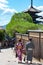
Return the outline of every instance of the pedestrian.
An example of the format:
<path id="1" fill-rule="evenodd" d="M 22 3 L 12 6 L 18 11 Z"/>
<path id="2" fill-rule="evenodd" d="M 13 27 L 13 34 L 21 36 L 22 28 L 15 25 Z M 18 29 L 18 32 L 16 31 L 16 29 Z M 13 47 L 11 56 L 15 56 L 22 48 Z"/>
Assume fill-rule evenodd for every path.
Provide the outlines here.
<path id="1" fill-rule="evenodd" d="M 29 38 L 29 40 L 26 44 L 26 50 L 27 60 L 27 64 L 28 62 L 32 63 L 32 59 L 33 55 L 34 44 L 32 42 L 32 38 Z"/>
<path id="2" fill-rule="evenodd" d="M 22 54 L 23 44 L 21 39 L 19 39 L 19 41 L 16 45 L 16 54 L 18 58 L 18 63 L 22 63 Z"/>

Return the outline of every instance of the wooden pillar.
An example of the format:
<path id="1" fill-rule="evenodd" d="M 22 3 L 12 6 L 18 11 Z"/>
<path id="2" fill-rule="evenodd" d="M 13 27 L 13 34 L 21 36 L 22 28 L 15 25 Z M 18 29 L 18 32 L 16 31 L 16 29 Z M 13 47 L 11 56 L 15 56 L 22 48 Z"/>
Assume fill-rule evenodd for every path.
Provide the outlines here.
<path id="1" fill-rule="evenodd" d="M 22 33 L 21 35 L 21 40 L 22 38 Z"/>
<path id="2" fill-rule="evenodd" d="M 41 33 L 39 33 L 39 60 L 40 62 L 41 54 Z"/>
<path id="3" fill-rule="evenodd" d="M 28 38 L 29 40 L 29 35 L 30 31 L 28 34 Z"/>

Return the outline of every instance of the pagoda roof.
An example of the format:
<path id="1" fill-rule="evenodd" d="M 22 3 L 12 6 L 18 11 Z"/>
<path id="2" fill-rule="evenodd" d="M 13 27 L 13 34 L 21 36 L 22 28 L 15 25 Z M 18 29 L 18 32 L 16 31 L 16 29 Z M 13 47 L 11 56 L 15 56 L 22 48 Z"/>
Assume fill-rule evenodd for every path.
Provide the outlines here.
<path id="1" fill-rule="evenodd" d="M 24 12 L 26 13 L 31 12 L 36 13 L 40 13 L 41 11 L 33 7 L 30 7 L 29 9 Z"/>
<path id="2" fill-rule="evenodd" d="M 42 19 L 43 19 L 43 15 L 42 17 L 39 18 Z"/>
<path id="3" fill-rule="evenodd" d="M 30 15 L 35 18 L 39 18 L 40 17 L 41 19 L 41 16 L 35 15 Z"/>

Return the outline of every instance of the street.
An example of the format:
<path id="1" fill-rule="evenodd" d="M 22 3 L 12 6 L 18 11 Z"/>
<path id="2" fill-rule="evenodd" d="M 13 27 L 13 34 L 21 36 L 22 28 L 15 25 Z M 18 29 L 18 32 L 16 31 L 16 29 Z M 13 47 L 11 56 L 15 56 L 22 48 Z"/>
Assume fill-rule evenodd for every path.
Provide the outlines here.
<path id="1" fill-rule="evenodd" d="M 18 59 L 16 58 L 15 57 L 14 49 L 10 48 L 6 49 L 2 49 L 0 53 L 0 65 L 24 65 L 25 64 L 26 65 L 23 61 L 24 64 L 18 64 Z M 42 64 L 43 65 L 43 64 L 39 62 L 39 61 L 33 59 L 32 63 L 33 61 L 33 65 L 35 65 Z"/>

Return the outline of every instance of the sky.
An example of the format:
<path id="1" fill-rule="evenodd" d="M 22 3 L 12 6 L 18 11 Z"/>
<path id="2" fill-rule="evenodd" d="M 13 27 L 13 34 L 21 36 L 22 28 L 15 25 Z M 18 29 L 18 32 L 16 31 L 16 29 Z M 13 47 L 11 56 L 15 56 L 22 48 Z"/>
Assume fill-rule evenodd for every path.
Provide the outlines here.
<path id="1" fill-rule="evenodd" d="M 10 21 L 13 14 L 16 13 L 24 11 L 28 9 L 29 9 L 29 8 L 31 4 L 31 0 L 0 0 L 0 26 L 2 26 L 7 25 Z M 33 6 L 37 9 L 41 10 L 42 12 L 37 15 L 39 15 L 43 16 L 43 0 L 33 0 Z"/>

